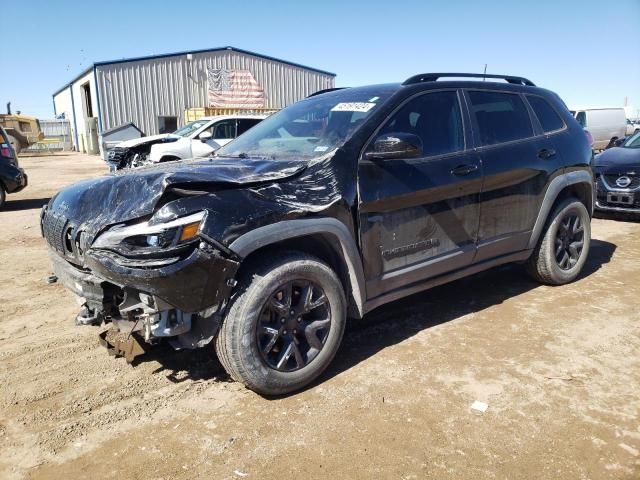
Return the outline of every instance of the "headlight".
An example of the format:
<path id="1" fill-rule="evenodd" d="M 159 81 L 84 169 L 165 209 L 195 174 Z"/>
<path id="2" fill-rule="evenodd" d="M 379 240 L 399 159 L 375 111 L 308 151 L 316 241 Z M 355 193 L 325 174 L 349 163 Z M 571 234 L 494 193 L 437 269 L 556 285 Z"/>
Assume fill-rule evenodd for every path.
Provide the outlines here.
<path id="1" fill-rule="evenodd" d="M 143 254 L 169 250 L 187 244 L 196 239 L 205 216 L 205 211 L 194 214 L 164 223 L 152 225 L 147 222 L 125 226 L 115 226 L 98 236 L 92 245 L 92 248 L 114 250 L 124 254 L 130 253 Z"/>

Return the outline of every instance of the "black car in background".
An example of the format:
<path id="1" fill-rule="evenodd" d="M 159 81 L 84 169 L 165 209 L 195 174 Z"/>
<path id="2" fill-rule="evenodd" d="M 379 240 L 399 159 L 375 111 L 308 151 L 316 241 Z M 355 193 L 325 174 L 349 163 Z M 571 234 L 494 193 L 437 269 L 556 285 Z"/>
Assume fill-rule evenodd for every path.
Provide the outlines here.
<path id="1" fill-rule="evenodd" d="M 4 206 L 7 193 L 16 193 L 23 189 L 27 186 L 27 176 L 24 171 L 19 165 L 16 153 L 12 146 L 4 129 L 0 126 L 0 209 Z"/>
<path id="2" fill-rule="evenodd" d="M 596 180 L 597 195 L 595 209 L 603 211 L 640 214 L 640 131 L 625 139 L 619 146 L 610 148 L 595 156 L 593 160 L 593 169 Z"/>
<path id="3" fill-rule="evenodd" d="M 175 348 L 199 348 L 214 343 L 219 358 L 231 377 L 264 394 L 280 394 L 302 388 L 326 369 L 338 349 L 348 317 L 360 317 L 380 305 L 503 263 L 523 262 L 535 280 L 556 286 L 575 280 L 588 256 L 594 187 L 590 163 L 592 152 L 582 129 L 557 95 L 521 77 L 465 74 L 420 74 L 399 83 L 321 92 L 281 110 L 217 151 L 215 158 L 187 160 L 84 181 L 61 190 L 42 211 L 42 228 L 56 275 L 85 303 L 77 323 L 111 322 L 126 337 L 111 344 L 130 359 L 145 344 L 167 339 Z"/>

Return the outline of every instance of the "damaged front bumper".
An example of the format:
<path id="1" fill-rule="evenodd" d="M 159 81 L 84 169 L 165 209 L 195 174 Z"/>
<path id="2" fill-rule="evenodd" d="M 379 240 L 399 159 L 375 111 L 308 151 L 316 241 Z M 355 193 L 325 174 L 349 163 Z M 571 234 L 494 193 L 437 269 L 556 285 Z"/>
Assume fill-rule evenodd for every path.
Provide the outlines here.
<path id="1" fill-rule="evenodd" d="M 239 263 L 224 256 L 217 249 L 202 241 L 189 255 L 170 264 L 151 268 L 127 266 L 127 259 L 111 252 L 89 250 L 85 256 L 85 267 L 81 268 L 68 261 L 55 251 L 50 249 L 50 257 L 55 274 L 62 283 L 78 297 L 83 307 L 76 323 L 83 324 L 99 324 L 103 322 L 111 322 L 117 331 L 130 337 L 134 336 L 151 344 L 165 337 L 176 348 L 199 348 L 209 343 L 216 334 L 220 321 L 220 315 L 230 297 Z M 132 359 L 130 351 L 127 360 Z"/>

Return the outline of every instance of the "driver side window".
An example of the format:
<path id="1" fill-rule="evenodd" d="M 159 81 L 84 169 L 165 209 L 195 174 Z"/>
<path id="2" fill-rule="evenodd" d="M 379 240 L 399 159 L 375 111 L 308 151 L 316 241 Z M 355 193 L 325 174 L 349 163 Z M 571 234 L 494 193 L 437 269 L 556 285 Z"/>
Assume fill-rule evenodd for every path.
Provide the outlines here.
<path id="1" fill-rule="evenodd" d="M 461 113 L 458 98 L 456 91 L 442 91 L 423 94 L 409 101 L 389 119 L 380 131 L 378 137 L 388 134 L 406 133 L 416 135 L 422 140 L 423 157 L 439 155 L 461 151 L 464 149 L 464 138 Z"/>

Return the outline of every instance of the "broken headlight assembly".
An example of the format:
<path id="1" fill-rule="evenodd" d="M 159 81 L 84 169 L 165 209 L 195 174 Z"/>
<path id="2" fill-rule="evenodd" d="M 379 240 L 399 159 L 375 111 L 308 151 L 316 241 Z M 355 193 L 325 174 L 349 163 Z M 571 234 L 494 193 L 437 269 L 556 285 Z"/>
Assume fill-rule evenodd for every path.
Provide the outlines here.
<path id="1" fill-rule="evenodd" d="M 206 216 L 206 212 L 199 212 L 191 215 L 175 219 L 165 223 L 151 224 L 149 221 L 130 225 L 117 225 L 100 234 L 93 243 L 91 248 L 97 250 L 105 250 L 112 251 L 126 257 L 139 258 L 152 258 L 177 257 L 166 260 L 176 260 L 179 255 L 187 250 L 191 250 L 198 238 L 198 234 Z"/>

